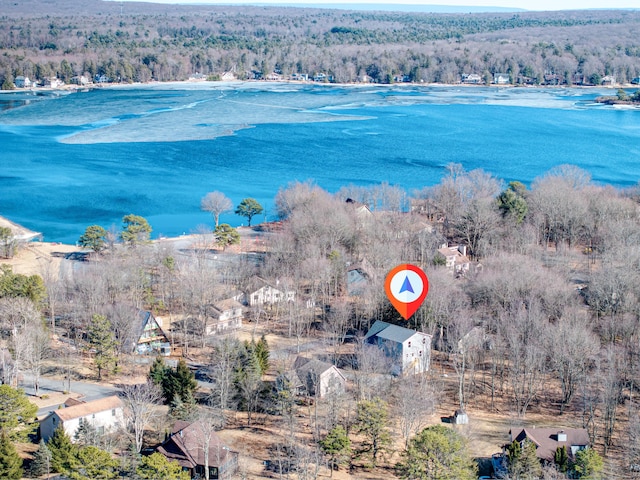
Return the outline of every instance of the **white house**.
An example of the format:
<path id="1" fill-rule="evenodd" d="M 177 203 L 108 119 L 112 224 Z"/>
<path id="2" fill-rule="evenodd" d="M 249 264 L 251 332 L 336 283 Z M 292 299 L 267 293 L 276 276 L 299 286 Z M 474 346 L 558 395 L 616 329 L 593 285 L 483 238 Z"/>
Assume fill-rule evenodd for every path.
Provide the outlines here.
<path id="1" fill-rule="evenodd" d="M 446 267 L 455 273 L 456 275 L 461 274 L 466 274 L 470 268 L 470 261 L 467 255 L 467 250 L 466 246 L 462 245 L 448 246 L 444 244 L 438 249 L 437 254 L 445 259 Z"/>
<path id="2" fill-rule="evenodd" d="M 295 301 L 295 291 L 280 287 L 279 283 L 274 286 L 263 279 L 256 276 L 252 280 L 247 288 L 246 288 L 242 298 L 245 304 L 251 306 L 257 306 L 270 305 L 284 301 Z"/>
<path id="3" fill-rule="evenodd" d="M 298 392 L 312 396 L 317 396 L 321 398 L 331 393 L 341 393 L 345 391 L 346 383 L 346 378 L 340 370 L 335 365 L 317 360 L 303 357 L 297 357 L 294 364 L 295 377 L 292 374 L 292 378 L 296 384 L 293 386 Z"/>
<path id="4" fill-rule="evenodd" d="M 206 329 L 206 334 L 208 335 L 224 333 L 228 331 L 235 330 L 241 328 L 243 315 L 242 306 L 238 301 L 233 298 L 220 301 L 213 304 L 211 310 L 210 317 L 213 321 L 207 322 Z"/>
<path id="5" fill-rule="evenodd" d="M 494 84 L 503 85 L 508 84 L 511 82 L 509 74 L 505 73 L 495 73 L 493 82 Z"/>
<path id="6" fill-rule="evenodd" d="M 430 363 L 431 335 L 377 320 L 371 327 L 365 336 L 365 341 L 380 348 L 392 362 L 392 373 L 396 375 L 407 375 L 416 374 L 428 371 Z"/>
<path id="7" fill-rule="evenodd" d="M 43 82 L 44 87 L 54 88 L 58 88 L 65 84 L 64 83 L 64 82 L 56 77 L 46 77 Z"/>
<path id="8" fill-rule="evenodd" d="M 123 403 L 117 395 L 113 395 L 108 397 L 88 402 L 71 402 L 76 404 L 74 405 L 53 411 L 40 421 L 40 436 L 45 442 L 49 440 L 58 426 L 62 425 L 65 431 L 73 441 L 74 435 L 78 428 L 81 419 L 83 419 L 95 428 L 100 435 L 114 429 L 119 425 L 123 424 Z"/>

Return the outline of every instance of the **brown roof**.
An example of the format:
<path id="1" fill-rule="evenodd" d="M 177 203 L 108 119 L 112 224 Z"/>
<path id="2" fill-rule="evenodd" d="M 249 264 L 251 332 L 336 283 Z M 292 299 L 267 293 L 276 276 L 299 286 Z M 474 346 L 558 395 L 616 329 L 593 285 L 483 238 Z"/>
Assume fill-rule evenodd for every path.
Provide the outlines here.
<path id="1" fill-rule="evenodd" d="M 78 405 L 87 403 L 85 401 L 73 398 L 74 397 L 70 397 L 65 400 L 64 404 L 65 408 L 67 408 Z"/>
<path id="2" fill-rule="evenodd" d="M 521 443 L 526 438 L 533 442 L 537 446 L 536 453 L 537 457 L 544 460 L 553 461 L 555 452 L 558 447 L 566 446 L 568 454 L 571 455 L 571 446 L 580 446 L 585 447 L 590 445 L 590 441 L 588 433 L 586 429 L 562 428 L 525 428 L 521 429 L 510 429 L 511 438 Z M 566 434 L 566 441 L 559 440 L 559 434 Z"/>
<path id="3" fill-rule="evenodd" d="M 88 415 L 118 408 L 122 408 L 123 404 L 119 397 L 116 395 L 108 397 L 57 410 L 54 413 L 63 421 L 68 421 L 77 418 L 84 417 Z"/>
<path id="4" fill-rule="evenodd" d="M 204 465 L 204 458 L 203 441 L 205 433 L 198 422 L 190 423 L 183 421 L 177 421 L 172 431 L 171 435 L 157 450 L 170 460 L 175 460 L 183 467 L 192 469 L 199 465 Z M 212 431 L 209 447 L 209 465 L 213 467 L 220 467 L 228 461 L 228 457 L 236 454 L 227 448 L 216 433 Z"/>
<path id="5" fill-rule="evenodd" d="M 223 312 L 229 310 L 238 308 L 242 308 L 242 304 L 233 298 L 230 298 L 216 302 L 213 304 L 214 308 L 220 312 Z"/>

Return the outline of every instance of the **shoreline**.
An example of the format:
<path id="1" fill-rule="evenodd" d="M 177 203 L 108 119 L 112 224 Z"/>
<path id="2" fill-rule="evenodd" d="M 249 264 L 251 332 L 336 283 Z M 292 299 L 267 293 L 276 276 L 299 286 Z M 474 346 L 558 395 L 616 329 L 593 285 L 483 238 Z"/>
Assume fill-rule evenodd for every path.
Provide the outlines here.
<path id="1" fill-rule="evenodd" d="M 576 89 L 593 90 L 604 89 L 608 90 L 640 88 L 640 86 L 629 83 L 612 85 L 530 85 L 508 84 L 478 84 L 464 83 L 406 82 L 391 83 L 387 84 L 358 82 L 346 83 L 329 83 L 308 81 L 286 80 L 224 80 L 218 81 L 196 80 L 174 80 L 165 82 L 157 81 L 125 83 L 92 83 L 84 85 L 66 84 L 56 88 L 48 87 L 33 87 L 15 88 L 11 90 L 0 90 L 0 94 L 23 93 L 51 93 L 60 92 L 75 93 L 98 89 L 116 89 L 136 87 L 175 86 L 221 86 L 236 87 L 248 85 L 291 85 L 329 87 L 368 87 L 379 88 L 388 87 L 413 88 L 417 87 L 436 88 L 477 88 L 550 90 L 555 89 Z"/>

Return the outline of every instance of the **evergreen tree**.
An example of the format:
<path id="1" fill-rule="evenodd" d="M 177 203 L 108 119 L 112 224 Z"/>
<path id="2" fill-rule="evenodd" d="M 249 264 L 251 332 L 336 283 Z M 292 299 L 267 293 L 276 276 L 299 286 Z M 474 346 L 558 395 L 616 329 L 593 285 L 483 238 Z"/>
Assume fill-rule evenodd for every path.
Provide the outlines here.
<path id="1" fill-rule="evenodd" d="M 542 466 L 536 454 L 536 445 L 528 439 L 521 444 L 515 440 L 508 448 L 508 455 L 509 473 L 517 478 L 526 477 L 539 478 L 542 474 Z"/>
<path id="2" fill-rule="evenodd" d="M 5 434 L 14 439 L 25 439 L 29 433 L 33 432 L 33 424 L 31 423 L 35 418 L 37 410 L 37 406 L 31 403 L 21 389 L 15 389 L 8 385 L 0 385 L 0 433 Z"/>
<path id="3" fill-rule="evenodd" d="M 82 448 L 76 452 L 77 460 L 77 465 L 65 475 L 74 480 L 110 480 L 118 477 L 118 461 L 112 458 L 109 453 L 94 446 L 88 446 Z"/>
<path id="4" fill-rule="evenodd" d="M 335 469 L 349 457 L 351 453 L 351 443 L 346 431 L 341 425 L 336 425 L 323 439 L 318 442 L 323 452 L 330 457 L 331 473 L 331 477 L 333 474 L 333 470 Z"/>
<path id="5" fill-rule="evenodd" d="M 217 226 L 214 231 L 214 235 L 216 240 L 216 245 L 220 247 L 224 250 L 227 246 L 240 244 L 241 239 L 237 229 L 233 228 L 228 224 L 224 223 Z"/>
<path id="6" fill-rule="evenodd" d="M 379 453 L 384 452 L 391 443 L 391 438 L 388 426 L 388 404 L 376 396 L 373 400 L 360 401 L 357 405 L 355 431 L 363 435 L 365 439 L 362 444 L 362 447 L 359 453 L 370 455 L 372 460 L 372 466 L 376 466 Z"/>
<path id="7" fill-rule="evenodd" d="M 23 472 L 22 466 L 23 462 L 22 458 L 18 454 L 9 436 L 3 431 L 0 435 L 0 478 L 8 480 L 18 480 L 22 478 Z"/>
<path id="8" fill-rule="evenodd" d="M 123 224 L 122 231 L 120 235 L 123 242 L 128 245 L 134 247 L 140 244 L 149 242 L 149 240 L 152 229 L 147 220 L 143 217 L 134 214 L 130 214 L 123 217 Z"/>
<path id="9" fill-rule="evenodd" d="M 52 453 L 44 441 L 45 440 L 40 440 L 38 448 L 34 453 L 34 457 L 30 466 L 30 474 L 34 477 L 39 477 L 50 474 L 52 470 Z"/>
<path id="10" fill-rule="evenodd" d="M 115 372 L 117 367 L 116 346 L 116 342 L 111 323 L 105 316 L 95 314 L 92 318 L 88 331 L 88 342 L 91 348 L 95 350 L 94 361 L 98 374 L 98 380 L 102 380 L 102 371 Z"/>
<path id="11" fill-rule="evenodd" d="M 78 427 L 74 434 L 74 439 L 76 444 L 82 446 L 97 446 L 99 440 L 99 436 L 96 428 L 88 421 L 81 417 L 79 421 Z"/>
<path id="12" fill-rule="evenodd" d="M 604 466 L 603 459 L 594 448 L 588 448 L 583 450 L 578 451 L 575 456 L 574 470 L 579 479 L 586 479 L 595 480 L 603 478 L 602 473 Z"/>
<path id="13" fill-rule="evenodd" d="M 250 198 L 244 198 L 240 203 L 235 210 L 235 214 L 242 216 L 247 218 L 248 222 L 248 226 L 251 226 L 251 221 L 254 216 L 262 213 L 264 209 L 256 199 Z"/>
<path id="14" fill-rule="evenodd" d="M 143 456 L 140 465 L 137 467 L 136 472 L 139 477 L 144 480 L 189 480 L 191 475 L 186 471 L 182 471 L 182 467 L 175 461 L 170 461 L 163 455 L 156 452 L 149 456 Z"/>
<path id="15" fill-rule="evenodd" d="M 164 360 L 161 356 L 157 356 L 154 361 L 150 368 L 149 375 L 149 379 L 155 384 L 162 387 L 164 381 L 171 369 L 165 364 Z"/>
<path id="16" fill-rule="evenodd" d="M 162 382 L 163 395 L 166 401 L 170 406 L 179 404 L 194 405 L 195 401 L 194 393 L 198 385 L 194 375 L 188 367 L 184 359 L 180 359 L 175 369 L 169 369 Z"/>
<path id="17" fill-rule="evenodd" d="M 83 235 L 80 237 L 78 242 L 80 246 L 84 247 L 89 248 L 95 252 L 100 252 L 105 249 L 107 243 L 106 239 L 108 232 L 102 227 L 98 225 L 92 225 L 87 227 Z"/>
<path id="18" fill-rule="evenodd" d="M 569 459 L 567 450 L 565 445 L 557 448 L 554 457 L 554 462 L 560 472 L 565 473 L 567 472 Z"/>
<path id="19" fill-rule="evenodd" d="M 469 451 L 465 439 L 456 431 L 443 425 L 436 425 L 425 428 L 411 440 L 407 449 L 403 454 L 403 460 L 396 466 L 401 478 L 415 480 L 437 479 L 442 480 L 472 480 L 477 478 L 477 467 Z"/>
<path id="20" fill-rule="evenodd" d="M 270 356 L 269 347 L 267 341 L 264 335 L 262 335 L 259 341 L 255 345 L 254 352 L 258 362 L 260 369 L 261 375 L 263 375 L 267 372 L 269 365 L 269 354 Z"/>
<path id="21" fill-rule="evenodd" d="M 77 451 L 77 446 L 73 444 L 61 425 L 59 425 L 54 432 L 47 445 L 51 453 L 51 466 L 54 471 L 64 474 L 74 469 L 77 463 L 76 453 Z"/>

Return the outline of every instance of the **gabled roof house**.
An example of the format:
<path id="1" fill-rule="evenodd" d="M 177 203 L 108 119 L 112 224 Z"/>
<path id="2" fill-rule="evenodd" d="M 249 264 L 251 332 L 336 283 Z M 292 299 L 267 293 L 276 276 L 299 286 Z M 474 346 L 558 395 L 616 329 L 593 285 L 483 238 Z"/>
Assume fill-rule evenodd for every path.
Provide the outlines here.
<path id="1" fill-rule="evenodd" d="M 339 393 L 344 392 L 346 384 L 346 378 L 340 370 L 335 365 L 315 359 L 311 359 L 300 356 L 294 361 L 293 371 L 296 375 L 291 375 L 295 390 L 300 393 L 321 398 L 330 393 Z"/>
<path id="2" fill-rule="evenodd" d="M 254 276 L 250 281 L 243 293 L 242 297 L 244 304 L 251 306 L 257 306 L 270 305 L 286 301 L 295 301 L 295 291 L 286 289 L 277 282 L 275 286 L 258 276 Z"/>
<path id="3" fill-rule="evenodd" d="M 365 336 L 365 340 L 368 344 L 375 345 L 382 350 L 392 362 L 392 373 L 396 375 L 407 375 L 416 374 L 428 371 L 430 363 L 431 335 L 378 320 L 371 327 Z"/>
<path id="4" fill-rule="evenodd" d="M 515 441 L 522 443 L 526 440 L 533 442 L 536 447 L 536 456 L 542 461 L 553 462 L 555 453 L 558 448 L 565 447 L 570 458 L 573 459 L 578 451 L 588 448 L 591 444 L 587 430 L 582 428 L 534 428 L 512 428 L 509 433 L 511 441 Z"/>
<path id="5" fill-rule="evenodd" d="M 212 320 L 212 322 L 207 321 L 206 330 L 206 335 L 219 334 L 241 328 L 242 324 L 243 312 L 242 305 L 235 298 L 230 298 L 214 303 L 211 307 L 209 316 Z"/>
<path id="6" fill-rule="evenodd" d="M 136 342 L 132 349 L 134 353 L 144 355 L 159 355 L 167 356 L 171 354 L 171 347 L 168 336 L 164 331 L 160 323 L 150 311 L 140 311 L 138 317 L 138 330 Z"/>
<path id="7" fill-rule="evenodd" d="M 47 441 L 52 437 L 55 430 L 60 424 L 72 440 L 72 441 L 82 419 L 95 428 L 99 434 L 103 434 L 115 428 L 123 423 L 123 405 L 121 399 L 116 395 L 88 402 L 67 401 L 68 407 L 55 410 L 51 412 L 44 418 L 40 422 L 40 435 L 43 440 Z"/>
<path id="8" fill-rule="evenodd" d="M 223 444 L 219 436 L 214 432 L 210 432 L 208 455 L 208 462 L 205 462 L 205 456 L 204 451 L 207 437 L 209 432 L 204 432 L 199 422 L 191 423 L 177 420 L 170 435 L 157 450 L 169 460 L 178 462 L 184 470 L 188 470 L 192 477 L 204 478 L 205 468 L 205 463 L 208 463 L 210 479 L 224 480 L 231 479 L 237 470 L 238 462 L 238 452 L 233 451 Z"/>

